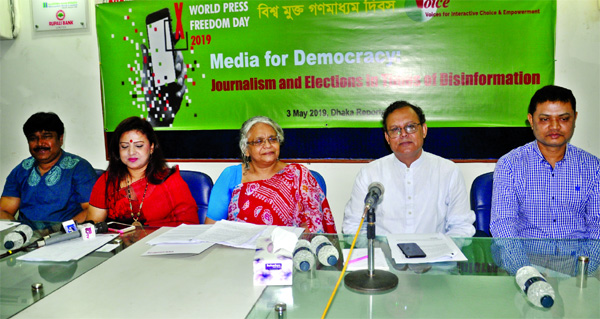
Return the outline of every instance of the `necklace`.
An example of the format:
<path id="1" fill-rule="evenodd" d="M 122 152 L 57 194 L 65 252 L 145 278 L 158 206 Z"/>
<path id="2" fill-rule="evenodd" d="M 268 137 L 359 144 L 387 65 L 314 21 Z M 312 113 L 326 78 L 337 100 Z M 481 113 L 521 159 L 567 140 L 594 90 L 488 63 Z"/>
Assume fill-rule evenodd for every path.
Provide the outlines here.
<path id="1" fill-rule="evenodd" d="M 138 222 L 142 211 L 143 204 L 148 187 L 148 180 L 146 180 L 146 184 L 142 199 L 140 203 L 139 209 L 137 213 L 137 216 L 134 216 L 132 204 L 131 188 L 130 185 L 129 178 L 128 176 L 126 180 L 127 182 L 127 195 L 129 203 L 131 214 L 131 216 L 134 221 L 131 225 L 136 226 L 143 227 L 142 223 Z"/>

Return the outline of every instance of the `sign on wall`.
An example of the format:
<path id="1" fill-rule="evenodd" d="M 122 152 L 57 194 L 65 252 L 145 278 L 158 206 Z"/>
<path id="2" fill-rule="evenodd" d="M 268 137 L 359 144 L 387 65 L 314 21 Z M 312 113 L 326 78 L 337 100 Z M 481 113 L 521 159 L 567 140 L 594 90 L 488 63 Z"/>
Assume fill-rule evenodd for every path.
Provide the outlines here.
<path id="1" fill-rule="evenodd" d="M 135 1 L 96 5 L 98 39 L 100 52 L 105 127 L 110 133 L 122 119 L 131 116 L 147 117 L 158 130 L 238 130 L 242 122 L 253 115 L 267 115 L 286 128 L 379 128 L 382 110 L 393 101 L 406 100 L 424 108 L 430 127 L 523 127 L 528 101 L 535 90 L 554 81 L 555 1 L 469 1 L 459 0 L 355 1 L 259 0 L 237 1 Z"/>
<path id="2" fill-rule="evenodd" d="M 32 6 L 33 22 L 34 30 L 39 31 L 78 29 L 87 28 L 87 0 L 53 0 L 49 1 L 39 0 L 32 0 L 31 4 Z"/>

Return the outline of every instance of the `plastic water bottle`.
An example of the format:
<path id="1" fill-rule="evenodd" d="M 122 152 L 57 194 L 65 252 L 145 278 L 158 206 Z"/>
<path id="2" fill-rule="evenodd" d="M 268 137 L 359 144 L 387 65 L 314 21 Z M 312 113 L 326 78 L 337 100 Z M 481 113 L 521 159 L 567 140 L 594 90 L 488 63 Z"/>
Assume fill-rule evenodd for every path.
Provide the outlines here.
<path id="1" fill-rule="evenodd" d="M 308 271 L 314 266 L 315 262 L 315 258 L 310 248 L 310 243 L 306 240 L 300 239 L 297 243 L 294 250 L 293 259 L 294 266 L 297 270 L 302 271 Z"/>
<path id="2" fill-rule="evenodd" d="M 331 266 L 336 265 L 339 257 L 339 252 L 325 236 L 319 235 L 312 239 L 311 244 L 311 250 L 317 257 L 320 263 L 326 266 Z"/>
<path id="3" fill-rule="evenodd" d="M 554 303 L 555 294 L 552 287 L 545 279 L 538 270 L 531 266 L 524 266 L 517 271 L 515 278 L 517 283 L 528 299 L 531 303 L 538 307 L 550 308 Z"/>
<path id="4" fill-rule="evenodd" d="M 27 225 L 19 225 L 12 231 L 5 236 L 4 241 L 4 245 L 5 249 L 10 250 L 15 250 L 20 248 L 32 238 L 33 232 L 31 228 Z"/>

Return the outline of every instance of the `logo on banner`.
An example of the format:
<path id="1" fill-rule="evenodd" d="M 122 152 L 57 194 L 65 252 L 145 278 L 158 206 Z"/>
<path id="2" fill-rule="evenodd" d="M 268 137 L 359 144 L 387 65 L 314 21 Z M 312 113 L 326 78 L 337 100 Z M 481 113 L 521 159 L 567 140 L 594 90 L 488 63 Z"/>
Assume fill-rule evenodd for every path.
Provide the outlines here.
<path id="1" fill-rule="evenodd" d="M 405 3 L 405 7 L 407 10 L 407 16 L 413 20 L 417 22 L 424 22 L 428 21 L 433 18 L 440 15 L 437 11 L 438 8 L 447 8 L 451 0 L 407 0 Z"/>
<path id="2" fill-rule="evenodd" d="M 64 11 L 63 10 L 59 10 L 58 12 L 57 10 L 56 17 L 57 19 L 62 21 L 65 17 L 66 15 Z"/>

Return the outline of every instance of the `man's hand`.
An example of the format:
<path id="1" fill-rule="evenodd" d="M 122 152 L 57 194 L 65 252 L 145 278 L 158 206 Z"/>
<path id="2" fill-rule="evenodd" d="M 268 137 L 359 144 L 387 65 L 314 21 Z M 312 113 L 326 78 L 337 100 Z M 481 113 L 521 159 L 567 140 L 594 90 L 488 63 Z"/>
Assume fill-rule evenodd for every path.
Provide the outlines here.
<path id="1" fill-rule="evenodd" d="M 15 218 L 14 216 L 18 210 L 20 206 L 20 198 L 16 197 L 1 197 L 0 200 L 0 219 L 7 219 L 12 220 Z"/>
<path id="2" fill-rule="evenodd" d="M 87 220 L 87 212 L 89 205 L 89 203 L 85 202 L 87 203 L 81 203 L 82 211 L 73 217 L 73 220 L 77 223 L 81 223 Z"/>

